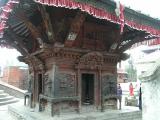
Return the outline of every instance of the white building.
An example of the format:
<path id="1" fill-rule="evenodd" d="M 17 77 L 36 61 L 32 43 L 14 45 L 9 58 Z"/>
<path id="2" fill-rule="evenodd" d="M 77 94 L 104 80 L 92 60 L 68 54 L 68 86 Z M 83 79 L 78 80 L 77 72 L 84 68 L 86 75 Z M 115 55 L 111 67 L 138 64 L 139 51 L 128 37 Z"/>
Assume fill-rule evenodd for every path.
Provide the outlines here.
<path id="1" fill-rule="evenodd" d="M 142 50 L 144 53 L 144 57 L 141 58 L 136 60 L 135 64 L 137 71 L 137 76 L 138 76 L 147 71 L 151 68 L 152 68 L 152 67 L 155 63 L 160 57 L 160 50 L 158 49 L 154 49 L 154 47 L 150 47 L 149 49 L 143 50 Z"/>

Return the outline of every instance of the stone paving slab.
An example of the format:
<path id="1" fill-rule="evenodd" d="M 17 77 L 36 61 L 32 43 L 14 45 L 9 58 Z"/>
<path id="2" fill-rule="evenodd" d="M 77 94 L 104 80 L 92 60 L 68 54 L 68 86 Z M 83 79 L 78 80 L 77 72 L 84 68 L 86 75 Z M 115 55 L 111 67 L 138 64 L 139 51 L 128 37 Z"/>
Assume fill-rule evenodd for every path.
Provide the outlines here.
<path id="1" fill-rule="evenodd" d="M 141 111 L 138 110 L 138 108 L 132 107 L 125 107 L 121 110 L 107 110 L 104 112 L 94 112 L 79 114 L 72 113 L 68 114 L 62 114 L 58 116 L 50 117 L 52 116 L 48 113 L 44 112 L 38 112 L 37 110 L 31 109 L 27 107 L 24 106 L 22 102 L 21 104 L 20 101 L 18 104 L 10 105 L 9 108 L 9 113 L 13 116 L 18 120 L 140 120 L 142 119 L 142 115 Z"/>
<path id="2" fill-rule="evenodd" d="M 8 105 L 3 105 L 5 106 L 0 106 L 0 120 L 16 120 L 9 115 L 11 114 L 8 114 Z"/>

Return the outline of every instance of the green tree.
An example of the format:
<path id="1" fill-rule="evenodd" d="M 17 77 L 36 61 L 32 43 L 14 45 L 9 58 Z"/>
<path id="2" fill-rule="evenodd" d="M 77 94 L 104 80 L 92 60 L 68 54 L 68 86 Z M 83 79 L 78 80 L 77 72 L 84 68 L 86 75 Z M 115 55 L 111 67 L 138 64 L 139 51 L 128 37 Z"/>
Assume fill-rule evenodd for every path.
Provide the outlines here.
<path id="1" fill-rule="evenodd" d="M 133 60 L 131 59 L 129 59 L 128 64 L 125 68 L 125 70 L 128 74 L 128 82 L 136 82 L 137 80 L 137 71 L 135 67 L 134 68 Z"/>

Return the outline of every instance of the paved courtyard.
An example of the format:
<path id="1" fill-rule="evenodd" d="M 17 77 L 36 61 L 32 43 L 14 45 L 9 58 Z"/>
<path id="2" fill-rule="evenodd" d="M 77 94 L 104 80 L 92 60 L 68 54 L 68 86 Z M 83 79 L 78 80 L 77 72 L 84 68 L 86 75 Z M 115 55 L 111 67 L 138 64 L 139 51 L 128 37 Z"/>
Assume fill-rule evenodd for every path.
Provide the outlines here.
<path id="1" fill-rule="evenodd" d="M 14 120 L 10 115 L 8 112 L 8 105 L 3 105 L 5 106 L 0 106 L 0 120 Z"/>
<path id="2" fill-rule="evenodd" d="M 88 116 L 87 120 L 91 120 L 95 118 L 95 119 L 98 118 L 98 120 L 110 120 L 110 118 L 112 119 L 113 120 L 121 120 L 120 116 L 128 117 L 128 119 L 126 120 L 133 120 L 132 117 L 133 119 L 135 115 L 140 116 L 141 116 L 141 112 L 137 112 L 139 111 L 137 107 L 123 106 L 122 110 L 110 110 L 103 113 L 100 112 L 95 114 L 95 113 L 86 114 L 80 115 L 75 115 L 75 114 L 68 116 L 70 115 L 64 115 L 60 117 L 58 116 L 52 117 L 49 115 L 45 115 L 47 114 L 37 112 L 23 106 L 23 100 L 19 101 L 21 102 L 11 104 L 9 105 L 0 106 L 0 120 L 15 120 L 15 118 L 8 113 L 8 106 L 12 106 L 14 108 L 11 110 L 15 110 L 15 112 L 20 111 L 21 116 L 24 112 L 26 115 L 25 120 L 42 120 L 39 118 L 43 118 L 41 119 L 44 120 L 47 118 L 47 120 L 62 120 L 63 117 L 65 117 L 65 120 L 70 120 L 70 116 L 71 118 L 71 120 L 83 119 L 85 120 L 85 115 L 88 115 L 87 118 Z M 141 120 L 141 117 L 140 119 L 137 117 L 137 119 L 134 119 L 135 120 Z M 73 118 L 74 115 L 76 119 Z M 105 117 L 103 116 L 109 116 L 106 118 L 107 117 Z M 125 120 L 124 118 L 123 120 Z"/>
<path id="3" fill-rule="evenodd" d="M 139 111 L 137 107 L 133 107 L 125 106 L 121 109 L 123 110 L 107 110 L 104 112 L 94 112 L 78 114 L 73 113 L 67 114 L 63 114 L 59 116 L 57 116 L 51 117 L 51 114 L 44 112 L 38 112 L 38 110 L 29 109 L 28 107 L 24 107 L 22 102 L 17 103 L 9 106 L 9 110 L 11 114 L 12 114 L 16 117 L 21 120 L 141 120 L 141 111 Z"/>

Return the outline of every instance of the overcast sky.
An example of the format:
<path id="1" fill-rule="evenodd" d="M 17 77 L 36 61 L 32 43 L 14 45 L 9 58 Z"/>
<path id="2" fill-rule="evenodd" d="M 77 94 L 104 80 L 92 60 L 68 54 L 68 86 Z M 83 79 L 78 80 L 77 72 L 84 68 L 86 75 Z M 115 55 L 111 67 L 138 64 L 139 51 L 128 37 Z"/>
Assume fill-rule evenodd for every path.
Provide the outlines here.
<path id="1" fill-rule="evenodd" d="M 0 48 L 0 67 L 11 66 L 25 66 L 27 65 L 23 63 L 18 61 L 17 58 L 17 57 L 21 55 L 18 51 L 14 49 Z"/>
<path id="2" fill-rule="evenodd" d="M 160 20 L 160 0 L 116 0 L 114 1 L 119 1 L 126 6 L 131 6 L 129 7 L 135 10 L 141 11 L 141 12 L 151 16 L 155 18 L 159 18 Z"/>

